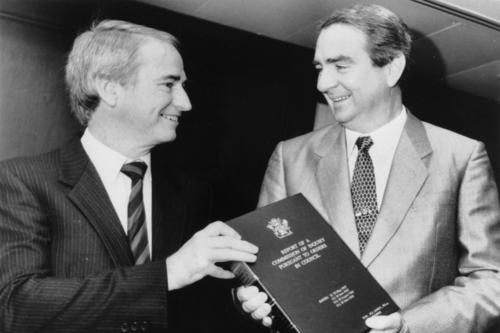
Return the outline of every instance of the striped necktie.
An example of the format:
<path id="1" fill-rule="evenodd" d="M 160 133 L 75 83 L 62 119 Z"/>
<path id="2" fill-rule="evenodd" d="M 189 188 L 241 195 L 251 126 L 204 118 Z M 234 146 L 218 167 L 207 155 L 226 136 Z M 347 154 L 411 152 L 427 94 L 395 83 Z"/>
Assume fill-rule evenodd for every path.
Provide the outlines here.
<path id="1" fill-rule="evenodd" d="M 368 151 L 373 144 L 371 137 L 366 136 L 357 138 L 356 143 L 359 153 L 355 164 L 351 187 L 351 193 L 352 201 L 359 241 L 360 253 L 362 256 L 373 229 L 378 216 L 378 212 L 375 177 L 373 163 Z"/>
<path id="2" fill-rule="evenodd" d="M 136 266 L 150 261 L 150 257 L 146 226 L 145 221 L 145 214 L 142 191 L 143 185 L 143 178 L 147 168 L 147 166 L 144 162 L 137 161 L 125 164 L 124 164 L 120 171 L 131 179 L 131 191 L 128 204 L 128 237 L 134 259 Z"/>

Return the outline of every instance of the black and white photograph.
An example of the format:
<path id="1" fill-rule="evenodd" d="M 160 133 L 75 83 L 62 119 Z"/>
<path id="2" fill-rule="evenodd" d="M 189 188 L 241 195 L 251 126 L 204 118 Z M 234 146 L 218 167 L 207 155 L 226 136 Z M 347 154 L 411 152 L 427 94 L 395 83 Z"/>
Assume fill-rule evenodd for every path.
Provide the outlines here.
<path id="1" fill-rule="evenodd" d="M 159 332 L 188 333 L 500 333 L 500 0 L 0 0 L 0 333 Z"/>

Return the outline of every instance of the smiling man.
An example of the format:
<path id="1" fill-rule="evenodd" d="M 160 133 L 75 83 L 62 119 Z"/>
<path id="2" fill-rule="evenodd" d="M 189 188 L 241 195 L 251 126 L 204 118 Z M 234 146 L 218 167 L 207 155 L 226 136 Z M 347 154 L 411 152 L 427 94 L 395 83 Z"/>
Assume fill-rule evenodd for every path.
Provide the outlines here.
<path id="1" fill-rule="evenodd" d="M 200 316 L 203 310 L 199 306 L 205 296 L 194 293 L 190 286 L 207 275 L 217 278 L 230 278 L 234 275 L 214 263 L 232 260 L 255 261 L 256 246 L 241 240 L 236 232 L 221 222 L 214 222 L 195 233 L 208 222 L 209 198 L 206 188 L 187 175 L 169 166 L 158 166 L 158 157 L 149 152 L 156 145 L 174 140 L 182 113 L 191 110 L 190 101 L 183 86 L 186 78 L 177 40 L 168 33 L 122 21 L 102 21 L 76 38 L 67 62 L 66 77 L 73 112 L 86 128 L 83 136 L 55 151 L 41 155 L 2 162 L 0 166 L 0 332 L 125 332 L 129 331 L 176 332 L 202 332 L 207 328 Z"/>
<path id="2" fill-rule="evenodd" d="M 318 72 L 317 88 L 325 97 L 337 123 L 305 135 L 278 144 L 270 160 L 261 191 L 259 205 L 262 206 L 301 192 L 322 215 L 401 308 L 401 312 L 366 319 L 366 324 L 372 332 L 451 333 L 478 333 L 487 331 L 500 317 L 500 211 L 497 189 L 484 144 L 419 120 L 402 104 L 400 83 L 410 51 L 411 39 L 407 27 L 395 14 L 382 7 L 374 5 L 359 5 L 335 13 L 322 24 L 315 51 L 314 64 Z M 239 288 L 237 295 L 244 309 L 266 326 L 271 325 L 270 307 L 266 302 L 266 295 L 253 287 Z"/>

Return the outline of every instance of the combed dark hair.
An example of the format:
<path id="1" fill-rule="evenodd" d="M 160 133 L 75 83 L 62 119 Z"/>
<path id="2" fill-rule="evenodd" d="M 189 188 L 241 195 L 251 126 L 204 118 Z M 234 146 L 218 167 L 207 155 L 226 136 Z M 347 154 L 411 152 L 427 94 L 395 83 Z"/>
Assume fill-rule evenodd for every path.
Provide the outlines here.
<path id="1" fill-rule="evenodd" d="M 389 63 L 396 57 L 399 52 L 403 53 L 407 61 L 411 50 L 412 39 L 408 28 L 404 22 L 395 14 L 382 6 L 361 4 L 335 12 L 320 25 L 321 30 L 325 29 L 334 24 L 346 24 L 354 27 L 365 33 L 367 41 L 367 50 L 374 65 L 382 67 Z"/>
<path id="2" fill-rule="evenodd" d="M 123 85 L 135 82 L 137 72 L 140 62 L 138 51 L 143 44 L 150 40 L 157 40 L 170 44 L 179 50 L 179 42 L 175 37 L 166 32 L 128 22 L 115 20 L 105 20 L 94 23 L 89 30 L 82 33 L 75 40 L 66 65 L 66 83 L 68 88 L 72 111 L 82 125 L 86 126 L 100 101 L 95 85 L 95 78 L 103 78 L 117 82 Z"/>

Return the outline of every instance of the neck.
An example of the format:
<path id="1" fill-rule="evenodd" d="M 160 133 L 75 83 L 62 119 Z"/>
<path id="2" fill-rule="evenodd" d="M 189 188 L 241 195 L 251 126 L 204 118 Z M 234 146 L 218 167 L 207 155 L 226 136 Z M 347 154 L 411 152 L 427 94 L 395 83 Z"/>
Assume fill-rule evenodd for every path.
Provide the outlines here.
<path id="1" fill-rule="evenodd" d="M 391 121 L 399 115 L 403 107 L 402 102 L 401 96 L 401 92 L 399 88 L 390 90 L 388 98 L 386 103 L 383 103 L 377 107 L 377 110 L 373 110 L 373 112 L 367 113 L 366 116 L 359 120 L 358 122 L 350 124 L 343 124 L 346 128 L 363 134 L 370 133 L 383 126 Z"/>
<path id="2" fill-rule="evenodd" d="M 105 145 L 117 152 L 131 159 L 136 159 L 149 153 L 152 147 L 139 144 L 137 140 L 131 135 L 128 135 L 128 131 L 126 131 L 113 124 L 112 122 L 103 121 L 96 111 L 92 117 L 88 124 L 88 129 L 95 138 Z"/>

